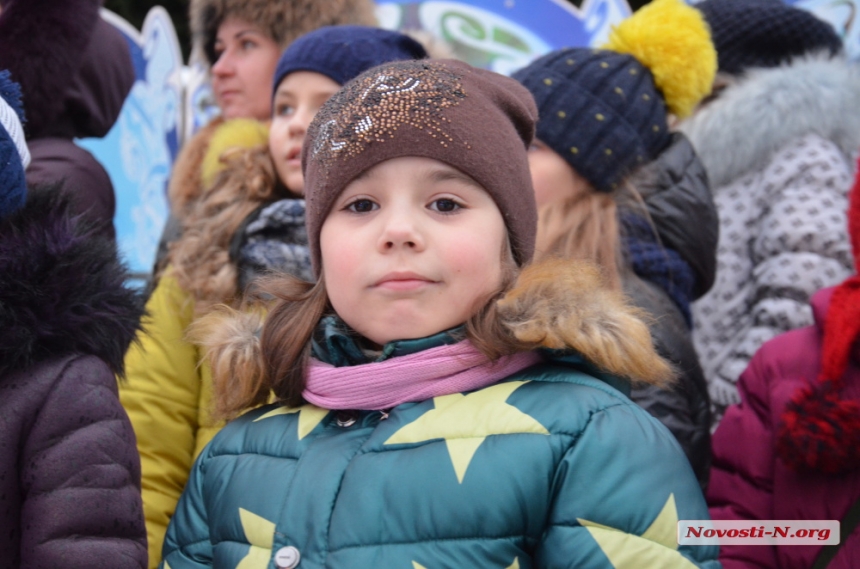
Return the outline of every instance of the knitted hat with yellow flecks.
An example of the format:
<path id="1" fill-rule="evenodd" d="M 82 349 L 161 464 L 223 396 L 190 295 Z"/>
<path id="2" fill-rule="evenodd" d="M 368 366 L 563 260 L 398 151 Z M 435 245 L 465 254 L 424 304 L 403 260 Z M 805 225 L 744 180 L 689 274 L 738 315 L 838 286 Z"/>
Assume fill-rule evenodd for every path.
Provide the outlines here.
<path id="1" fill-rule="evenodd" d="M 700 100 L 710 92 L 717 66 L 717 57 L 708 28 L 700 12 L 679 0 L 655 0 L 614 28 L 604 49 L 571 48 L 550 52 L 512 75 L 529 89 L 538 104 L 540 116 L 536 136 L 561 156 L 598 191 L 611 192 L 638 166 L 653 160 L 669 143 L 668 112 L 680 117 L 688 116 Z"/>

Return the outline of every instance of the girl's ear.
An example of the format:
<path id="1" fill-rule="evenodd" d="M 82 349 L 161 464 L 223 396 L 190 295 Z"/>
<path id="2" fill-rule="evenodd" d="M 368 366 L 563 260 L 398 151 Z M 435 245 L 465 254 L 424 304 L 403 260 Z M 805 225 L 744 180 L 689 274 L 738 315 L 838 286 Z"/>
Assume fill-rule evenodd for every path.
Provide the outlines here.
<path id="1" fill-rule="evenodd" d="M 522 271 L 514 287 L 498 303 L 500 317 L 517 340 L 534 348 L 542 347 L 557 350 L 574 350 L 596 366 L 609 372 L 639 382 L 666 386 L 676 377 L 673 367 L 656 353 L 644 315 L 640 310 L 628 304 L 624 296 L 606 285 L 597 266 L 587 262 L 556 258 L 535 263 Z"/>

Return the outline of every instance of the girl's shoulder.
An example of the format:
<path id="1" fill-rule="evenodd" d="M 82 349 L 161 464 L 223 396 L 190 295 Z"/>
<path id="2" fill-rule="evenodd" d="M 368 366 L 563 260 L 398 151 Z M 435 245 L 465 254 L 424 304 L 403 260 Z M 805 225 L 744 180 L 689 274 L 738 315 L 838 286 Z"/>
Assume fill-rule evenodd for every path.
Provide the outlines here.
<path id="1" fill-rule="evenodd" d="M 574 352 L 548 354 L 545 361 L 522 371 L 506 379 L 504 383 L 522 383 L 512 393 L 508 402 L 524 409 L 544 425 L 549 433 L 582 433 L 597 417 L 604 424 L 611 425 L 613 430 L 623 432 L 637 425 L 650 431 L 656 423 L 652 418 L 629 398 L 630 382 L 623 378 L 601 371 Z"/>

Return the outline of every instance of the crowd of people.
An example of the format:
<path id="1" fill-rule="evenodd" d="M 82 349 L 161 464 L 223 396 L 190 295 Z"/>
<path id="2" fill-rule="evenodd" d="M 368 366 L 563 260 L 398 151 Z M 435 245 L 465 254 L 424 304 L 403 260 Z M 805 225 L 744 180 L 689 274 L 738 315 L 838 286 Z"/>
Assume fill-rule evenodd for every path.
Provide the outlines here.
<path id="1" fill-rule="evenodd" d="M 147 291 L 131 289 L 113 237 L 115 198 L 105 169 L 72 139 L 106 134 L 134 80 L 123 37 L 99 17 L 100 0 L 0 0 L 0 499 L 0 558 L 10 567 L 130 568 L 549 567 L 853 568 L 860 563 L 860 228 L 860 111 L 860 72 L 830 24 L 778 0 L 653 0 L 613 29 L 605 46 L 553 50 L 508 77 L 451 59 L 437 40 L 377 28 L 372 0 L 190 0 L 193 43 L 207 59 L 220 116 L 184 144 L 166 190 L 172 208 Z M 679 520 L 840 520 L 838 545 L 686 545 L 676 535 Z"/>

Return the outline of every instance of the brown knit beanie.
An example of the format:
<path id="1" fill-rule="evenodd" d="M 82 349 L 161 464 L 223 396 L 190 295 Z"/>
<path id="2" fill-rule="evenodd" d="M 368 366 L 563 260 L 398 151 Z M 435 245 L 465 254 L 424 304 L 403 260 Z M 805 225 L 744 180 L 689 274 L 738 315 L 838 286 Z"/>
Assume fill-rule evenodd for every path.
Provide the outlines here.
<path id="1" fill-rule="evenodd" d="M 419 60 L 389 63 L 371 69 L 348 83 L 322 107 L 309 127 L 302 154 L 305 179 L 306 221 L 314 269 L 317 275 L 321 266 L 319 242 L 321 227 L 336 198 L 351 180 L 378 163 L 398 157 L 424 157 L 439 160 L 472 177 L 492 196 L 505 220 L 515 260 L 521 267 L 533 257 L 537 214 L 526 151 L 534 136 L 537 109 L 530 93 L 513 79 L 454 60 Z"/>

